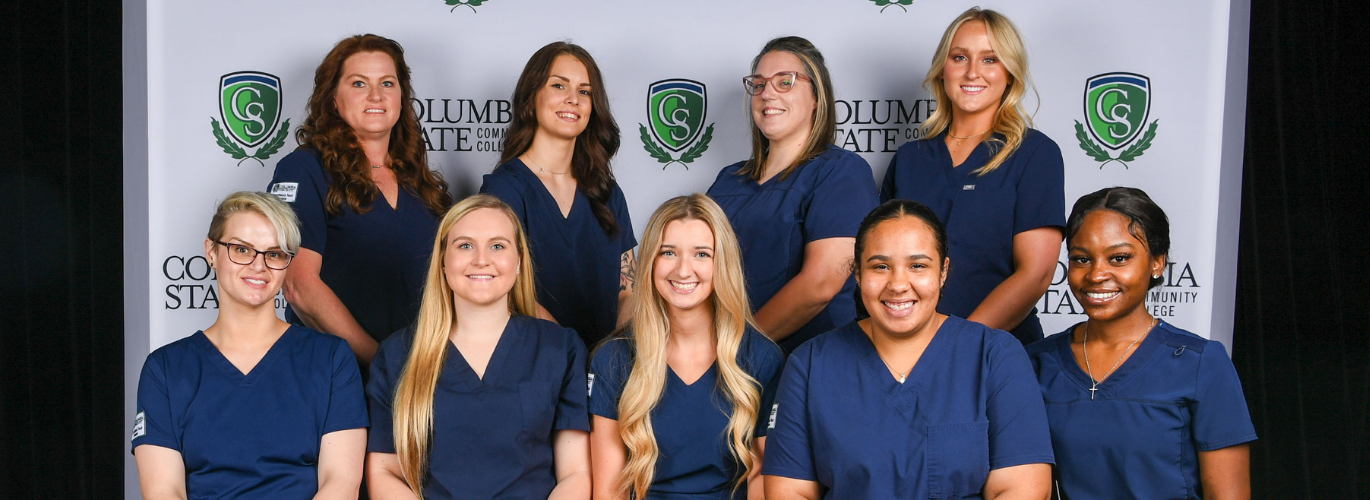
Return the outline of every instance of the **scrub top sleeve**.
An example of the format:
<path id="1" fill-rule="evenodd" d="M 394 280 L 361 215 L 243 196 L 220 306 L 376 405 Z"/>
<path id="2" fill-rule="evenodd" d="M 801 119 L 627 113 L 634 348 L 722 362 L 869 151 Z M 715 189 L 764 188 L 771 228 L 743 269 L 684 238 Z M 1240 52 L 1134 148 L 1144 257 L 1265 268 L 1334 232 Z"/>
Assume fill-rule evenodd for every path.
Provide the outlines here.
<path id="1" fill-rule="evenodd" d="M 637 240 L 635 239 L 633 227 L 623 191 L 615 183 L 611 198 L 611 205 L 613 209 L 615 220 L 619 226 L 619 253 L 621 254 L 630 250 L 637 246 Z"/>
<path id="2" fill-rule="evenodd" d="M 160 356 L 155 353 L 145 361 L 138 384 L 137 409 L 131 441 L 131 450 L 141 445 L 154 445 L 174 450 L 181 451 L 180 441 L 172 420 L 165 370 Z"/>
<path id="3" fill-rule="evenodd" d="M 589 410 L 591 414 L 618 421 L 618 405 L 622 387 L 626 382 L 626 377 L 631 369 L 631 360 L 626 359 L 625 350 L 631 348 L 628 340 L 615 339 L 607 342 L 595 352 L 591 364 L 589 378 Z"/>
<path id="4" fill-rule="evenodd" d="M 1020 343 L 1012 336 L 998 332 L 990 338 L 989 371 L 986 382 L 988 397 L 986 413 L 989 424 L 990 469 L 997 469 L 1032 463 L 1055 463 L 1045 408 L 1040 388 L 1027 355 Z"/>
<path id="5" fill-rule="evenodd" d="M 370 366 L 370 376 L 365 389 L 371 423 L 368 439 L 367 452 L 396 453 L 393 436 L 393 423 L 392 404 L 395 380 L 391 377 L 398 377 L 398 372 L 392 374 L 388 362 L 388 347 L 394 339 L 398 339 L 403 334 L 396 334 L 382 344 Z"/>
<path id="6" fill-rule="evenodd" d="M 364 428 L 368 426 L 366 400 L 356 359 L 346 342 L 340 339 L 336 339 L 332 360 L 332 385 L 328 411 L 323 429 L 324 434 L 341 430 Z"/>
<path id="7" fill-rule="evenodd" d="M 862 219 L 879 204 L 878 194 L 871 169 L 865 160 L 853 154 L 844 154 L 835 159 L 828 175 L 815 183 L 813 195 L 807 208 L 803 228 L 805 243 L 833 237 L 855 237 Z"/>
<path id="8" fill-rule="evenodd" d="M 884 176 L 882 184 L 880 188 L 879 197 L 880 204 L 886 202 L 897 197 L 897 187 L 895 183 L 895 172 L 898 159 L 898 151 L 892 156 Z"/>
<path id="9" fill-rule="evenodd" d="M 491 173 L 483 176 L 483 181 L 479 192 L 483 194 L 490 194 L 498 198 L 512 208 L 520 221 L 524 221 L 524 231 L 527 231 L 527 211 L 524 205 L 523 192 L 514 182 L 511 174 Z"/>
<path id="10" fill-rule="evenodd" d="M 590 431 L 587 395 L 587 382 L 586 349 L 578 336 L 567 328 L 567 341 L 569 345 L 567 356 L 567 369 L 563 376 L 553 429 Z"/>
<path id="11" fill-rule="evenodd" d="M 1064 168 L 1062 155 L 1058 145 L 1044 136 L 1040 136 L 1040 144 L 1031 151 L 1021 152 L 1030 154 L 1026 161 L 1024 171 L 1016 189 L 1017 195 L 1014 210 L 1014 234 L 1042 227 L 1052 226 L 1063 227 L 1065 222 Z"/>
<path id="12" fill-rule="evenodd" d="M 757 380 L 761 387 L 761 397 L 754 437 L 766 437 L 776 398 L 776 394 L 779 387 L 784 366 L 784 358 L 779 346 L 772 343 L 767 340 L 759 340 L 754 343 L 755 347 L 760 353 L 756 358 L 756 369 Z"/>
<path id="13" fill-rule="evenodd" d="M 812 431 L 809 427 L 808 404 L 808 368 L 797 353 L 790 357 L 781 377 L 775 401 L 767 413 L 772 415 L 763 462 L 762 474 L 817 482 L 817 473 L 813 452 Z M 808 351 L 801 348 L 802 353 Z"/>
<path id="14" fill-rule="evenodd" d="M 283 201 L 290 205 L 299 219 L 299 228 L 301 239 L 300 246 L 323 254 L 326 246 L 327 216 L 325 205 L 329 184 L 324 175 L 323 168 L 314 153 L 303 150 L 298 150 L 284 158 L 277 164 L 268 192 L 276 195 Z"/>
<path id="15" fill-rule="evenodd" d="M 1192 430 L 1197 449 L 1201 451 L 1211 451 L 1252 441 L 1257 439 L 1237 373 L 1223 346 L 1217 342 L 1209 342 L 1202 353 L 1198 373 L 1198 385 L 1192 411 Z"/>

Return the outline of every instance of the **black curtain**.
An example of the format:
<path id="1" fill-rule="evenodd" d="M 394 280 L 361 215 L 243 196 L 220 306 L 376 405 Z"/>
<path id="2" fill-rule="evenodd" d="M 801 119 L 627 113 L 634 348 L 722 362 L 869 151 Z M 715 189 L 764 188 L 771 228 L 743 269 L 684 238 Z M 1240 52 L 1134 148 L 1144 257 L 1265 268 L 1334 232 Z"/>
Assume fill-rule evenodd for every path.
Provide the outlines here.
<path id="1" fill-rule="evenodd" d="M 1 499 L 101 499 L 122 497 L 124 427 L 123 423 L 122 164 L 121 6 L 119 1 L 53 1 L 6 1 L 0 5 L 0 128 L 0 290 L 0 495 Z"/>
<path id="2" fill-rule="evenodd" d="M 1370 413 L 1370 296 L 1360 289 L 1370 282 L 1370 233 L 1369 169 L 1360 128 L 1367 98 L 1362 88 L 1367 44 L 1367 8 L 1357 1 L 1304 2 L 1253 0 L 1252 10 L 1245 169 L 1243 185 L 1234 357 L 1260 438 L 1251 448 L 1254 498 L 1370 498 Z M 122 496 L 124 439 L 123 390 L 121 14 L 119 1 L 9 1 L 0 4 L 0 105 L 0 151 L 8 165 L 0 171 L 0 341 L 0 498 L 107 499 Z"/>
<path id="3" fill-rule="evenodd" d="M 1365 96 L 1367 11 L 1362 1 L 1311 2 L 1255 0 L 1252 9 L 1246 144 L 1234 342 L 1234 357 L 1260 439 L 1252 448 L 1253 490 L 1258 498 L 1370 498 L 1370 439 L 1367 435 L 1367 398 L 1370 394 L 1370 296 L 1361 289 L 1370 282 L 1370 262 L 1360 257 L 1370 250 L 1370 207 L 1365 190 L 1370 186 L 1370 166 L 1366 162 Z"/>

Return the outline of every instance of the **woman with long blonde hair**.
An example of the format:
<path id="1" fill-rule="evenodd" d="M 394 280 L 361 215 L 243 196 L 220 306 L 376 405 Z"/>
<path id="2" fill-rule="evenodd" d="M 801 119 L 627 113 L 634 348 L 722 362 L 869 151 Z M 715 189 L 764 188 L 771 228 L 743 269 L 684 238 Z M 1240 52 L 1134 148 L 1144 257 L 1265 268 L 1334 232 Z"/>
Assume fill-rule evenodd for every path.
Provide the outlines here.
<path id="1" fill-rule="evenodd" d="M 921 127 L 922 138 L 902 145 L 888 167 L 881 190 L 881 200 L 902 199 L 918 201 L 932 208 L 945 225 L 950 239 L 950 258 L 954 263 L 938 310 L 1010 332 L 1025 344 L 1044 337 L 1033 306 L 1050 284 L 1059 254 L 1064 223 L 1064 168 L 1060 149 L 1052 140 L 1033 128 L 1023 101 L 1030 83 L 1026 50 L 1017 29 L 1009 19 L 996 11 L 975 7 L 963 12 L 945 31 L 923 85 L 937 99 L 937 109 Z"/>
<path id="2" fill-rule="evenodd" d="M 641 286 L 630 323 L 623 333 L 606 341 L 595 353 L 591 365 L 592 456 L 596 499 L 691 498 L 744 499 L 761 497 L 760 464 L 764 452 L 766 421 L 783 360 L 779 347 L 755 330 L 746 294 L 739 245 L 723 210 L 708 197 L 699 193 L 670 199 L 654 213 L 644 232 L 644 258 L 634 271 Z"/>
<path id="3" fill-rule="evenodd" d="M 585 379 L 585 348 L 574 331 L 534 317 L 536 306 L 532 264 L 528 243 L 512 209 L 492 196 L 476 195 L 457 203 L 442 220 L 432 250 L 422 304 L 416 325 L 382 342 L 365 389 L 373 417 L 366 474 L 371 495 L 375 499 L 530 498 L 587 499 L 590 491 Z"/>

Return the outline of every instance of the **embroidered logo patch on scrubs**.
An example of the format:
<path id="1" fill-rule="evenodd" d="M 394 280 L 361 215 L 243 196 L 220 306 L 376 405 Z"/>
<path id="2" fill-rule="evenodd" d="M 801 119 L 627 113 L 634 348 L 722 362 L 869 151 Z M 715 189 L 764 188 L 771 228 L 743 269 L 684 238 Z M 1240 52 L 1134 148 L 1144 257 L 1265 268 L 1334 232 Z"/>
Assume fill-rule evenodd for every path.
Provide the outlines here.
<path id="1" fill-rule="evenodd" d="M 292 182 L 280 182 L 272 185 L 270 189 L 270 194 L 277 196 L 282 202 L 289 203 L 293 203 L 296 199 L 298 187 L 298 183 Z"/>
<path id="2" fill-rule="evenodd" d="M 145 435 L 146 433 L 145 416 L 145 412 L 138 412 L 135 417 L 132 434 L 130 440 L 134 440 Z"/>
<path id="3" fill-rule="evenodd" d="M 594 381 L 595 383 L 595 374 L 590 372 L 587 376 L 587 397 L 592 396 Z"/>
<path id="4" fill-rule="evenodd" d="M 769 417 L 767 429 L 775 429 L 777 412 L 778 410 L 778 403 L 774 403 Z"/>
<path id="5" fill-rule="evenodd" d="M 975 185 L 973 184 L 967 184 L 962 187 L 963 191 L 971 191 L 975 190 Z"/>

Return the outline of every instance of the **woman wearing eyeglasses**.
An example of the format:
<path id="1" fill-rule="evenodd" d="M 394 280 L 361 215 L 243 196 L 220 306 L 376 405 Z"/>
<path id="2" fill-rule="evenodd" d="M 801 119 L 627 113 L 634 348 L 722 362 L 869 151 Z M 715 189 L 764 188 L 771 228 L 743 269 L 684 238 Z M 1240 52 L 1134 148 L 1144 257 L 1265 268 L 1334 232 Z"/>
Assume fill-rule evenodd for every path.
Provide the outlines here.
<path id="1" fill-rule="evenodd" d="M 275 299 L 300 240 L 296 217 L 287 205 L 267 193 L 235 192 L 220 204 L 212 220 L 205 244 L 205 255 L 216 276 L 220 300 L 216 322 L 204 330 L 155 350 L 146 360 L 139 381 L 136 414 L 131 438 L 143 497 L 149 500 L 219 498 L 264 499 L 356 499 L 360 487 L 368 421 L 359 370 L 349 347 L 342 339 L 281 321 L 275 314 Z"/>
<path id="2" fill-rule="evenodd" d="M 784 37 L 770 40 L 751 64 L 752 75 L 743 79 L 744 87 L 749 97 L 752 150 L 751 158 L 723 168 L 707 193 L 722 207 L 739 237 L 748 292 L 756 309 L 755 319 L 762 332 L 780 344 L 787 353 L 811 337 L 856 319 L 855 285 L 846 262 L 850 259 L 855 235 L 862 218 L 879 203 L 870 165 L 857 155 L 833 145 L 835 126 L 833 87 L 822 55 L 808 40 L 798 37 Z"/>
<path id="3" fill-rule="evenodd" d="M 928 205 L 946 225 L 950 240 L 950 258 L 955 265 L 946 284 L 938 311 L 1011 332 L 1025 345 L 1044 337 L 1034 306 L 1050 285 L 1060 251 L 1064 221 L 1064 168 L 1060 148 L 1041 132 L 1030 128 L 1031 119 L 1021 105 L 1029 83 L 1026 50 L 1015 26 L 1000 13 L 975 7 L 961 14 L 945 31 L 923 85 L 937 100 L 937 109 L 922 126 L 923 138 L 902 145 L 891 161 L 881 189 L 881 200 L 908 199 Z"/>

